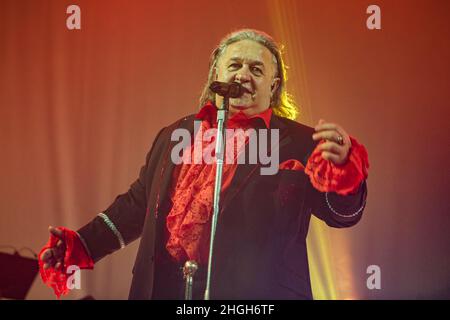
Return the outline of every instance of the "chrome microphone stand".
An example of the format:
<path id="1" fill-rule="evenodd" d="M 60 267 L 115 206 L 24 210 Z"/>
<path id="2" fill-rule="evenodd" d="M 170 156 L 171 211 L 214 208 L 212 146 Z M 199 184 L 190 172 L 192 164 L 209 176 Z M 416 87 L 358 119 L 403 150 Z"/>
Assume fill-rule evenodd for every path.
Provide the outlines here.
<path id="1" fill-rule="evenodd" d="M 215 234 L 219 212 L 220 195 L 222 183 L 222 174 L 225 155 L 225 133 L 226 123 L 228 115 L 229 103 L 229 98 L 237 98 L 243 95 L 245 92 L 250 93 L 247 89 L 242 86 L 239 82 L 234 81 L 230 83 L 215 81 L 210 84 L 209 89 L 213 92 L 223 97 L 223 101 L 221 107 L 217 112 L 217 134 L 215 150 L 216 162 L 216 170 L 214 191 L 213 204 L 213 212 L 211 222 L 211 230 L 206 285 L 204 296 L 204 300 L 210 300 L 211 271 L 212 267 L 213 251 Z M 185 296 L 186 299 L 192 299 L 192 292 L 193 276 L 198 267 L 195 261 L 187 261 L 184 268 L 186 281 Z"/>
<path id="2" fill-rule="evenodd" d="M 210 244 L 208 262 L 207 276 L 206 287 L 204 295 L 205 300 L 210 300 L 210 288 L 212 264 L 214 239 L 219 211 L 220 194 L 222 183 L 222 175 L 225 151 L 225 143 L 224 138 L 229 105 L 229 95 L 225 95 L 223 98 L 223 102 L 221 108 L 217 112 L 217 136 L 215 149 L 216 161 L 216 169 L 213 204 L 213 213 L 211 221 L 211 227 Z"/>

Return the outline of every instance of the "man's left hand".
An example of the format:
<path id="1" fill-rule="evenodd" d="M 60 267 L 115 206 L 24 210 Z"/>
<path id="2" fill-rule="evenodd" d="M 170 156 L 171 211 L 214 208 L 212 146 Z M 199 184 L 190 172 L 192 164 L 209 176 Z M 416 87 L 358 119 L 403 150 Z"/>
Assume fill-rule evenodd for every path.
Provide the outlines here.
<path id="1" fill-rule="evenodd" d="M 315 127 L 315 132 L 312 137 L 315 141 L 322 140 L 327 140 L 318 146 L 318 150 L 322 151 L 321 155 L 323 159 L 332 161 L 335 164 L 340 165 L 344 164 L 347 160 L 348 154 L 351 147 L 351 141 L 349 136 L 346 132 L 340 125 L 332 123 L 327 122 L 321 118 L 319 122 Z"/>

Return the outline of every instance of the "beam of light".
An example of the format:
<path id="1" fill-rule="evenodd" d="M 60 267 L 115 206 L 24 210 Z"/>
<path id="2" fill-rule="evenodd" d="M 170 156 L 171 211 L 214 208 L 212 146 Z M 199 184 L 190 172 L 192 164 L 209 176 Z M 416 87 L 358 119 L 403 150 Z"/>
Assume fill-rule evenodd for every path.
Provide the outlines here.
<path id="1" fill-rule="evenodd" d="M 294 97 L 300 108 L 300 116 L 302 123 L 312 125 L 312 115 L 304 64 L 299 11 L 298 1 L 294 0 L 276 1 L 272 0 L 268 0 L 267 3 L 275 38 L 281 43 L 286 45 L 284 52 L 285 63 L 289 66 L 288 77 L 290 72 L 294 72 L 295 76 L 287 82 L 287 88 Z M 308 254 L 312 289 L 314 299 L 338 299 L 334 272 L 332 266 L 329 242 L 329 227 L 319 220 L 312 216 L 309 233 L 307 240 Z"/>
<path id="2" fill-rule="evenodd" d="M 337 293 L 335 280 L 336 278 L 333 271 L 331 259 L 329 240 L 329 232 L 328 228 L 323 222 L 312 216 L 309 233 L 307 239 L 308 257 L 313 295 L 314 299 L 323 300 L 323 299 L 334 300 L 339 298 Z"/>

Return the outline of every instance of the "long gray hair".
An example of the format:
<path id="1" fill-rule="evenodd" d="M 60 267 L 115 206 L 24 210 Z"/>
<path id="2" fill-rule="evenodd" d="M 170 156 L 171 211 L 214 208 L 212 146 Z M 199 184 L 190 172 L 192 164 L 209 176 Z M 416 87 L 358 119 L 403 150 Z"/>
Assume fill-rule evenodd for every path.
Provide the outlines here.
<path id="1" fill-rule="evenodd" d="M 219 44 L 213 51 L 210 58 L 208 77 L 207 81 L 203 89 L 202 94 L 199 100 L 201 109 L 208 101 L 215 103 L 215 95 L 209 88 L 210 84 L 214 81 L 214 70 L 216 67 L 218 60 L 228 46 L 233 43 L 243 40 L 252 40 L 264 46 L 273 54 L 277 68 L 276 76 L 280 78 L 280 83 L 271 100 L 270 106 L 276 115 L 294 120 L 297 118 L 299 111 L 291 95 L 287 93 L 285 86 L 287 78 L 286 68 L 281 55 L 281 49 L 271 36 L 261 31 L 250 29 L 241 29 L 226 35 Z"/>

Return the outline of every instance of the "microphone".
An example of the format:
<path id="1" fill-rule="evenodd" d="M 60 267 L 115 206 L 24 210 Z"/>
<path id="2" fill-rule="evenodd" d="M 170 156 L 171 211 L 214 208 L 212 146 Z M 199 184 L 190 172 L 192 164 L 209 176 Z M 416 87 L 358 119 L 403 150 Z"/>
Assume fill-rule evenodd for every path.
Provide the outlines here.
<path id="1" fill-rule="evenodd" d="M 213 81 L 209 87 L 211 91 L 221 96 L 229 98 L 237 98 L 241 96 L 245 93 L 251 93 L 251 92 L 240 84 L 241 83 L 235 82 L 227 83 L 225 82 Z"/>

